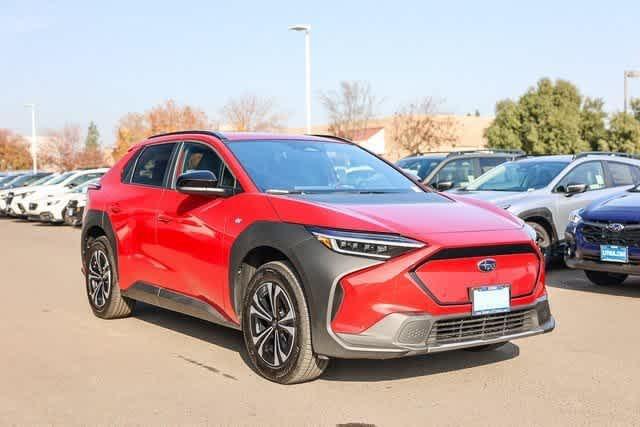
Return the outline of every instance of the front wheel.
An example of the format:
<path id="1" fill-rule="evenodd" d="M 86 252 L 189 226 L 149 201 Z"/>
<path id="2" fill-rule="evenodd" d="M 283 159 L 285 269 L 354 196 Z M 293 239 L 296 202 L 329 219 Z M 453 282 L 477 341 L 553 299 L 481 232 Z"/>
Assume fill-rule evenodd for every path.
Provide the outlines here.
<path id="1" fill-rule="evenodd" d="M 300 383 L 314 379 L 321 375 L 328 365 L 328 359 L 324 359 L 313 353 L 311 337 L 310 316 L 301 286 L 291 265 L 282 261 L 273 261 L 265 264 L 256 270 L 249 284 L 243 300 L 242 326 L 245 344 L 252 364 L 259 374 L 272 381 L 283 384 Z"/>
<path id="2" fill-rule="evenodd" d="M 550 266 L 552 259 L 552 239 L 550 235 L 544 226 L 536 222 L 531 222 L 527 221 L 526 223 L 534 229 L 536 233 L 536 243 L 540 249 L 544 257 L 545 264 L 546 268 Z"/>
<path id="3" fill-rule="evenodd" d="M 601 286 L 620 285 L 627 279 L 628 275 L 619 273 L 611 273 L 585 270 L 585 274 L 590 281 L 595 284 Z"/>

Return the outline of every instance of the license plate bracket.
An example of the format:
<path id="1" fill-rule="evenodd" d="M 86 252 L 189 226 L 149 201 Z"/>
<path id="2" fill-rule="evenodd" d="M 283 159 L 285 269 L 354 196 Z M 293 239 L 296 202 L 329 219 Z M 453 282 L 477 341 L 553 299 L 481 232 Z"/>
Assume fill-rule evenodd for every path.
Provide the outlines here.
<path id="1" fill-rule="evenodd" d="M 510 303 L 511 298 L 510 285 L 504 284 L 496 285 L 477 287 L 470 290 L 472 305 L 472 315 L 476 316 L 489 314 L 509 312 L 511 310 Z"/>

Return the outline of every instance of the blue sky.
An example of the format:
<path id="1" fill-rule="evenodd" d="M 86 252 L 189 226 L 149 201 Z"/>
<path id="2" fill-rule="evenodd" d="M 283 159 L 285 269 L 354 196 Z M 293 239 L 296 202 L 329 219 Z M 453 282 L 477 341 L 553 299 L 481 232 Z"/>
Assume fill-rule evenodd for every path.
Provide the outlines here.
<path id="1" fill-rule="evenodd" d="M 105 144 L 113 144 L 115 123 L 125 112 L 144 111 L 168 98 L 200 107 L 213 118 L 227 99 L 246 92 L 275 98 L 290 117 L 288 126 L 304 126 L 304 47 L 302 34 L 286 31 L 289 24 L 305 23 L 312 24 L 312 55 L 313 123 L 326 122 L 317 93 L 336 88 L 341 80 L 368 80 L 377 96 L 383 100 L 378 113 L 389 114 L 399 105 L 425 95 L 444 98 L 443 111 L 462 114 L 479 109 L 483 115 L 492 114 L 496 100 L 519 95 L 541 77 L 566 78 L 576 83 L 584 94 L 605 98 L 607 110 L 622 110 L 623 69 L 640 68 L 640 1 L 504 1 L 320 1 L 113 1 L 95 2 L 0 0 L 0 51 L 4 57 L 0 71 L 0 126 L 29 134 L 31 117 L 22 104 L 34 102 L 39 105 L 39 129 L 54 128 L 71 122 L 86 127 L 90 119 L 97 122 Z M 632 94 L 640 96 L 640 79 L 630 84 Z"/>

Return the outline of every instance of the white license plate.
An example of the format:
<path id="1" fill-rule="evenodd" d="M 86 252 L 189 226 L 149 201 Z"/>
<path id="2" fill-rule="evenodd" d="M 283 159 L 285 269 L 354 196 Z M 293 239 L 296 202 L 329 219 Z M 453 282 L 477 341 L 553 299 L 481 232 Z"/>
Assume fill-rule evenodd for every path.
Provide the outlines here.
<path id="1" fill-rule="evenodd" d="M 629 263 L 628 251 L 628 247 L 612 245 L 601 245 L 601 260 L 606 262 Z"/>
<path id="2" fill-rule="evenodd" d="M 506 312 L 510 311 L 510 289 L 509 285 L 497 285 L 493 286 L 489 286 L 472 289 L 472 293 L 471 297 L 472 301 L 472 315 L 479 315 Z"/>
<path id="3" fill-rule="evenodd" d="M 74 208 L 67 208 L 67 215 L 69 216 L 73 216 L 75 212 Z"/>

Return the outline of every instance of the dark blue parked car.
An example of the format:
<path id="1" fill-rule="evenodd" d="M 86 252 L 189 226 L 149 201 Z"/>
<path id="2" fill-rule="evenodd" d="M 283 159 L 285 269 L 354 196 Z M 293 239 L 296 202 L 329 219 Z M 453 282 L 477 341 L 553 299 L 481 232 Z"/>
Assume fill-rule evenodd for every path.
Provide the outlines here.
<path id="1" fill-rule="evenodd" d="M 572 213 L 565 233 L 565 237 L 568 244 L 565 257 L 565 261 L 570 268 L 583 269 L 589 280 L 598 285 L 607 285 L 620 284 L 630 275 L 640 275 L 640 185 L 630 190 L 600 200 L 593 203 L 586 208 Z"/>

